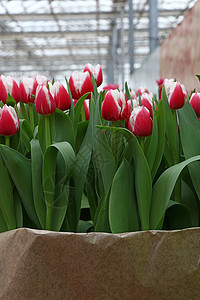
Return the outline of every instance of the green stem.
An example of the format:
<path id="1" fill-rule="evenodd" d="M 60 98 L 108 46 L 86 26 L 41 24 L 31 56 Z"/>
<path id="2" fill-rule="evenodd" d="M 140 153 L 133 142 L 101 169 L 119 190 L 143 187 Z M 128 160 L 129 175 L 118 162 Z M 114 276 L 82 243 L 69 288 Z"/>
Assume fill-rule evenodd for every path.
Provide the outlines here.
<path id="1" fill-rule="evenodd" d="M 30 125 L 33 132 L 34 130 L 34 121 L 33 108 L 33 104 L 32 103 L 28 103 L 29 111 Z"/>
<path id="2" fill-rule="evenodd" d="M 51 140 L 50 125 L 50 120 L 48 115 L 46 116 L 44 116 L 45 122 L 45 138 L 46 148 L 51 145 Z"/>
<path id="3" fill-rule="evenodd" d="M 26 108 L 23 102 L 20 101 L 20 109 L 22 114 L 25 120 L 26 119 L 28 122 L 29 120 L 28 115 L 26 109 Z"/>
<path id="4" fill-rule="evenodd" d="M 47 203 L 46 218 L 46 230 L 51 230 L 52 216 L 52 206 L 48 204 Z"/>
<path id="5" fill-rule="evenodd" d="M 10 147 L 10 136 L 5 136 L 5 145 L 9 147 Z"/>

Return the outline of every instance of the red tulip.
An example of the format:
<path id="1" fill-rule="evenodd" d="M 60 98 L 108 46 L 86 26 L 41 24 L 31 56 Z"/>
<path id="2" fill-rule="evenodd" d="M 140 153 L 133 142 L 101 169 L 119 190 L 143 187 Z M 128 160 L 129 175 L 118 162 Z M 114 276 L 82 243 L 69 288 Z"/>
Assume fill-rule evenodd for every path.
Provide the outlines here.
<path id="1" fill-rule="evenodd" d="M 34 95 L 36 94 L 36 90 L 38 85 L 41 86 L 46 86 L 46 88 L 49 82 L 49 80 L 46 76 L 42 75 L 36 75 L 34 79 L 34 81 L 32 93 Z"/>
<path id="2" fill-rule="evenodd" d="M 17 104 L 20 100 L 20 94 L 19 87 L 15 80 L 10 76 L 4 77 L 6 76 L 2 75 L 0 77 L 0 101 L 2 101 L 5 105 L 7 99 L 8 93 L 11 95 L 16 102 Z"/>
<path id="3" fill-rule="evenodd" d="M 176 82 L 171 79 L 170 80 L 166 79 L 165 78 L 164 84 L 166 92 L 167 97 L 168 99 L 169 105 L 172 110 L 179 109 L 183 107 L 185 102 L 184 95 L 182 88 L 179 82 L 177 80 Z"/>
<path id="4" fill-rule="evenodd" d="M 88 72 L 91 74 L 92 73 L 96 82 L 98 88 L 102 83 L 103 79 L 103 77 L 102 70 L 100 64 L 99 64 L 94 67 L 92 64 L 88 63 L 87 63 L 85 67 L 83 72 L 89 71 Z"/>
<path id="5" fill-rule="evenodd" d="M 7 106 L 6 104 L 2 107 L 4 108 L 0 108 L 0 135 L 7 136 L 15 135 L 19 130 L 19 119 L 17 114 L 15 110 L 12 106 Z"/>
<path id="6" fill-rule="evenodd" d="M 153 118 L 153 108 L 152 97 L 151 95 L 147 93 L 143 93 L 141 96 L 142 105 L 148 109 L 150 113 L 151 118 Z M 137 98 L 138 103 L 139 102 L 139 98 Z"/>
<path id="7" fill-rule="evenodd" d="M 89 120 L 90 115 L 89 108 L 89 99 L 86 99 L 84 102 L 85 116 L 86 120 Z"/>
<path id="8" fill-rule="evenodd" d="M 53 114 L 56 108 L 56 103 L 52 95 L 48 89 L 44 86 L 38 86 L 36 90 L 35 102 L 35 106 L 36 110 L 39 114 L 46 115 Z"/>
<path id="9" fill-rule="evenodd" d="M 88 71 L 84 72 L 77 72 L 77 71 L 72 73 L 69 80 L 69 84 L 73 100 L 74 99 L 80 99 L 85 93 L 89 92 L 93 92 L 93 87 L 90 75 Z"/>
<path id="10" fill-rule="evenodd" d="M 125 121 L 125 126 L 128 127 L 128 124 L 131 113 L 131 103 L 132 105 L 132 110 L 137 107 L 139 106 L 139 104 L 137 100 L 135 99 L 129 99 L 127 102 L 127 115 Z"/>
<path id="11" fill-rule="evenodd" d="M 34 98 L 32 97 L 33 91 L 34 78 L 21 77 L 23 78 L 21 78 L 20 87 L 20 100 L 25 103 L 34 103 Z"/>
<path id="12" fill-rule="evenodd" d="M 161 78 L 157 80 L 156 81 L 158 85 L 159 86 L 163 84 L 164 80 L 165 79 Z"/>
<path id="13" fill-rule="evenodd" d="M 141 137 L 143 137 L 148 136 L 152 134 L 153 122 L 148 109 L 146 107 L 142 106 L 137 106 L 139 107 L 134 108 L 131 114 L 128 125 L 129 130 L 136 136 Z"/>
<path id="14" fill-rule="evenodd" d="M 138 92 L 141 96 L 143 93 L 148 93 L 150 92 L 146 89 L 148 88 L 143 87 L 141 87 L 137 90 L 137 94 Z"/>
<path id="15" fill-rule="evenodd" d="M 69 109 L 71 106 L 71 102 L 70 97 L 67 90 L 66 89 L 60 81 L 56 81 L 58 82 L 54 82 L 53 84 L 49 83 L 49 89 L 52 95 L 53 96 L 56 103 L 56 107 L 61 110 L 63 111 Z"/>
<path id="16" fill-rule="evenodd" d="M 194 93 L 193 92 L 190 99 L 190 103 L 194 110 L 198 118 L 200 117 L 200 93 L 198 92 Z"/>
<path id="17" fill-rule="evenodd" d="M 118 91 L 117 89 L 113 90 L 110 90 L 106 93 L 105 98 L 102 104 L 101 112 L 102 116 L 105 120 L 116 121 L 122 120 L 126 118 L 127 112 L 127 103 L 125 99 L 125 97 L 122 91 Z"/>
<path id="18" fill-rule="evenodd" d="M 120 87 L 119 86 L 118 84 L 108 84 L 108 85 L 103 87 L 102 90 L 108 91 L 112 89 L 114 90 Z"/>

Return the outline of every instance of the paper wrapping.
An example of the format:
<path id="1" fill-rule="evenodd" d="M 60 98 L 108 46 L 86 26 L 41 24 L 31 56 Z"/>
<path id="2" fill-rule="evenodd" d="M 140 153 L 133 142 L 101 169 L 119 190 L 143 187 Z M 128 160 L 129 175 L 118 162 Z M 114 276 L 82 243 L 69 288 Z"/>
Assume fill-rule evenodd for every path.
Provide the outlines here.
<path id="1" fill-rule="evenodd" d="M 172 231 L 149 231 L 119 234 L 95 233 L 82 234 L 70 233 L 59 233 L 22 228 L 0 234 L 0 299 L 6 300 L 41 299 L 73 299 L 77 300 L 116 299 L 139 299 L 155 300 L 170 299 L 193 300 L 200 299 L 200 228 L 196 228 Z"/>

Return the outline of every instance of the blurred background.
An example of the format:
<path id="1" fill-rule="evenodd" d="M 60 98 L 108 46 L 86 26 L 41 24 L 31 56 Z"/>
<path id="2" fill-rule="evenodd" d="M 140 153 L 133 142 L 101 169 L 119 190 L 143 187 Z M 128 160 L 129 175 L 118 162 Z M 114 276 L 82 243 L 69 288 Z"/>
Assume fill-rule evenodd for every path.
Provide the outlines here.
<path id="1" fill-rule="evenodd" d="M 199 85 L 195 77 L 195 72 L 200 73 L 200 37 L 199 32 L 200 24 L 200 3 L 196 0 L 74 0 L 0 0 L 0 74 L 11 75 L 17 80 L 22 76 L 34 76 L 39 73 L 45 75 L 50 79 L 54 78 L 63 81 L 66 75 L 67 79 L 73 71 L 83 70 L 86 63 L 101 64 L 104 76 L 104 85 L 117 82 L 122 90 L 125 82 L 127 80 L 130 87 L 136 89 L 140 86 L 145 86 L 154 92 L 157 90 L 156 79 L 163 77 L 168 78 L 175 77 L 184 83 L 189 90 Z"/>

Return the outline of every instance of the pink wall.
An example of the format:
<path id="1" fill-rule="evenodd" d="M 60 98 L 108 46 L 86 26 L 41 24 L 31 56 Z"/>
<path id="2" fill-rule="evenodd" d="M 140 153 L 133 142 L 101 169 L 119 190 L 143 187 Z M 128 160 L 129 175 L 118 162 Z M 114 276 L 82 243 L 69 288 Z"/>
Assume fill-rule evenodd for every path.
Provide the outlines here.
<path id="1" fill-rule="evenodd" d="M 184 84 L 189 91 L 195 89 L 200 90 L 200 83 L 194 74 L 200 74 L 200 0 L 196 4 L 186 15 L 184 19 L 172 32 L 167 39 L 163 42 L 161 46 L 160 57 L 160 77 L 167 78 L 177 78 L 177 80 Z"/>

